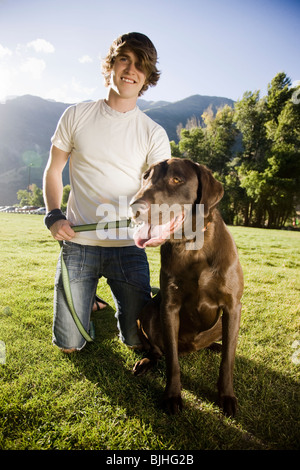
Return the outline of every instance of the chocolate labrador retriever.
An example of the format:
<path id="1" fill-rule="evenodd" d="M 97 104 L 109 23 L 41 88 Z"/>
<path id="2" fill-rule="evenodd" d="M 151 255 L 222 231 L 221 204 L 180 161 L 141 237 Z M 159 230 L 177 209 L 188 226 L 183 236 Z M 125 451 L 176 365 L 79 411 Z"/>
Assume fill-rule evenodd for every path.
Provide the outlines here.
<path id="1" fill-rule="evenodd" d="M 173 158 L 154 165 L 145 173 L 143 185 L 131 202 L 132 211 L 136 222 L 143 222 L 135 234 L 135 244 L 141 248 L 161 245 L 160 291 L 143 310 L 138 321 L 139 329 L 144 346 L 148 351 L 147 356 L 136 363 L 133 370 L 135 375 L 141 375 L 154 365 L 163 354 L 166 358 L 167 376 L 165 400 L 169 412 L 173 414 L 182 409 L 180 370 L 178 356 L 207 347 L 223 350 L 218 382 L 219 404 L 226 415 L 234 416 L 237 408 L 237 401 L 233 388 L 233 370 L 239 329 L 243 288 L 243 275 L 236 247 L 232 237 L 215 206 L 223 196 L 223 187 L 212 175 L 209 169 L 188 159 Z M 222 346 L 216 342 L 222 340 Z"/>

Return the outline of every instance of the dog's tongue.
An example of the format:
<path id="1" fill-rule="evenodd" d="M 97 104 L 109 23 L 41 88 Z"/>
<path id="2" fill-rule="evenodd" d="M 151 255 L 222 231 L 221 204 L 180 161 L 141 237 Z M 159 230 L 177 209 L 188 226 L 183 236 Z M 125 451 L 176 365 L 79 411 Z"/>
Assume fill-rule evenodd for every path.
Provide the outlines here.
<path id="1" fill-rule="evenodd" d="M 144 248 L 147 246 L 153 247 L 158 246 L 163 243 L 164 239 L 162 235 L 162 231 L 163 225 L 153 226 L 147 223 L 143 223 L 134 234 L 134 240 L 136 245 L 140 248 Z"/>
<path id="2" fill-rule="evenodd" d="M 147 223 L 143 223 L 135 232 L 133 237 L 136 245 L 140 248 L 151 247 L 155 247 L 161 245 L 174 231 L 183 220 L 183 216 L 181 216 L 171 220 L 171 221 L 165 224 L 161 225 L 151 225 Z"/>

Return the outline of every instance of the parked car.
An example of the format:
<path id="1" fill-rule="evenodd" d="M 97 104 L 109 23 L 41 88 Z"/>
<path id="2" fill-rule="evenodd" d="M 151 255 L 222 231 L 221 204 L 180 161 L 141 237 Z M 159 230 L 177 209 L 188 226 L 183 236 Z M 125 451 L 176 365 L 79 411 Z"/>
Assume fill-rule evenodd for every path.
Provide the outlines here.
<path id="1" fill-rule="evenodd" d="M 41 215 L 47 214 L 46 213 L 46 208 L 44 207 L 40 207 L 40 208 L 34 210 L 30 213 Z"/>
<path id="2" fill-rule="evenodd" d="M 21 213 L 33 213 L 31 212 L 35 210 L 39 208 L 36 206 L 22 206 L 24 207 L 20 207 L 16 208 L 16 212 Z"/>
<path id="3" fill-rule="evenodd" d="M 13 206 L 8 206 L 3 209 L 1 209 L 1 212 L 15 212 L 15 209 L 17 209 Z"/>

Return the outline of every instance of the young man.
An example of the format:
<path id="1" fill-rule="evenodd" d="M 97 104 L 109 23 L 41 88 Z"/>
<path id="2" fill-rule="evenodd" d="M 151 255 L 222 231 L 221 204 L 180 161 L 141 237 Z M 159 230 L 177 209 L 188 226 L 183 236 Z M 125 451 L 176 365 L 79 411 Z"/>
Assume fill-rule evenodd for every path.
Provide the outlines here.
<path id="1" fill-rule="evenodd" d="M 116 315 L 120 338 L 128 347 L 140 348 L 136 324 L 137 315 L 150 297 L 149 268 L 145 252 L 134 245 L 130 229 L 109 235 L 99 231 L 74 233 L 72 225 L 95 223 L 103 219 L 114 221 L 129 214 L 129 202 L 140 186 L 142 173 L 152 164 L 170 157 L 170 146 L 166 132 L 136 107 L 137 100 L 149 86 L 155 86 L 159 78 L 156 49 L 148 37 L 139 33 L 129 33 L 121 36 L 114 41 L 103 64 L 103 72 L 108 90 L 107 99 L 79 104 L 69 107 L 62 116 L 53 137 L 49 160 L 44 175 L 44 196 L 47 212 L 45 222 L 55 240 L 64 241 L 63 256 L 69 272 L 71 290 L 76 311 L 87 332 L 99 277 L 104 276 L 109 284 L 116 306 Z M 73 320 L 66 302 L 62 286 L 60 261 L 59 259 L 55 278 L 53 342 L 65 352 L 71 352 L 84 348 L 85 342 Z M 60 211 L 62 195 L 62 172 L 69 158 L 71 192 L 69 198 L 66 218 Z"/>

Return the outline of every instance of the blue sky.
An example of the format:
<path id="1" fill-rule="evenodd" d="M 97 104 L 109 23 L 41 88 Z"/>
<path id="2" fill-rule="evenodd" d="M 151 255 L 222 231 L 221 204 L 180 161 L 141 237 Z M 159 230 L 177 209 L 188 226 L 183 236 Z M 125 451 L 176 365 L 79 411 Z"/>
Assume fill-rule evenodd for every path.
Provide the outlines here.
<path id="1" fill-rule="evenodd" d="M 268 84 L 278 72 L 283 71 L 294 81 L 300 80 L 300 0 L 180 0 L 121 1 L 117 0 L 0 0 L 0 101 L 4 100 L 7 95 L 31 94 L 68 103 L 107 97 L 101 73 L 101 59 L 105 56 L 112 41 L 122 33 L 130 31 L 142 32 L 150 37 L 158 50 L 161 78 L 156 87 L 148 90 L 142 98 L 149 100 L 177 101 L 195 94 L 227 97 L 237 100 L 247 91 L 261 90 L 262 95 L 266 94 Z"/>

